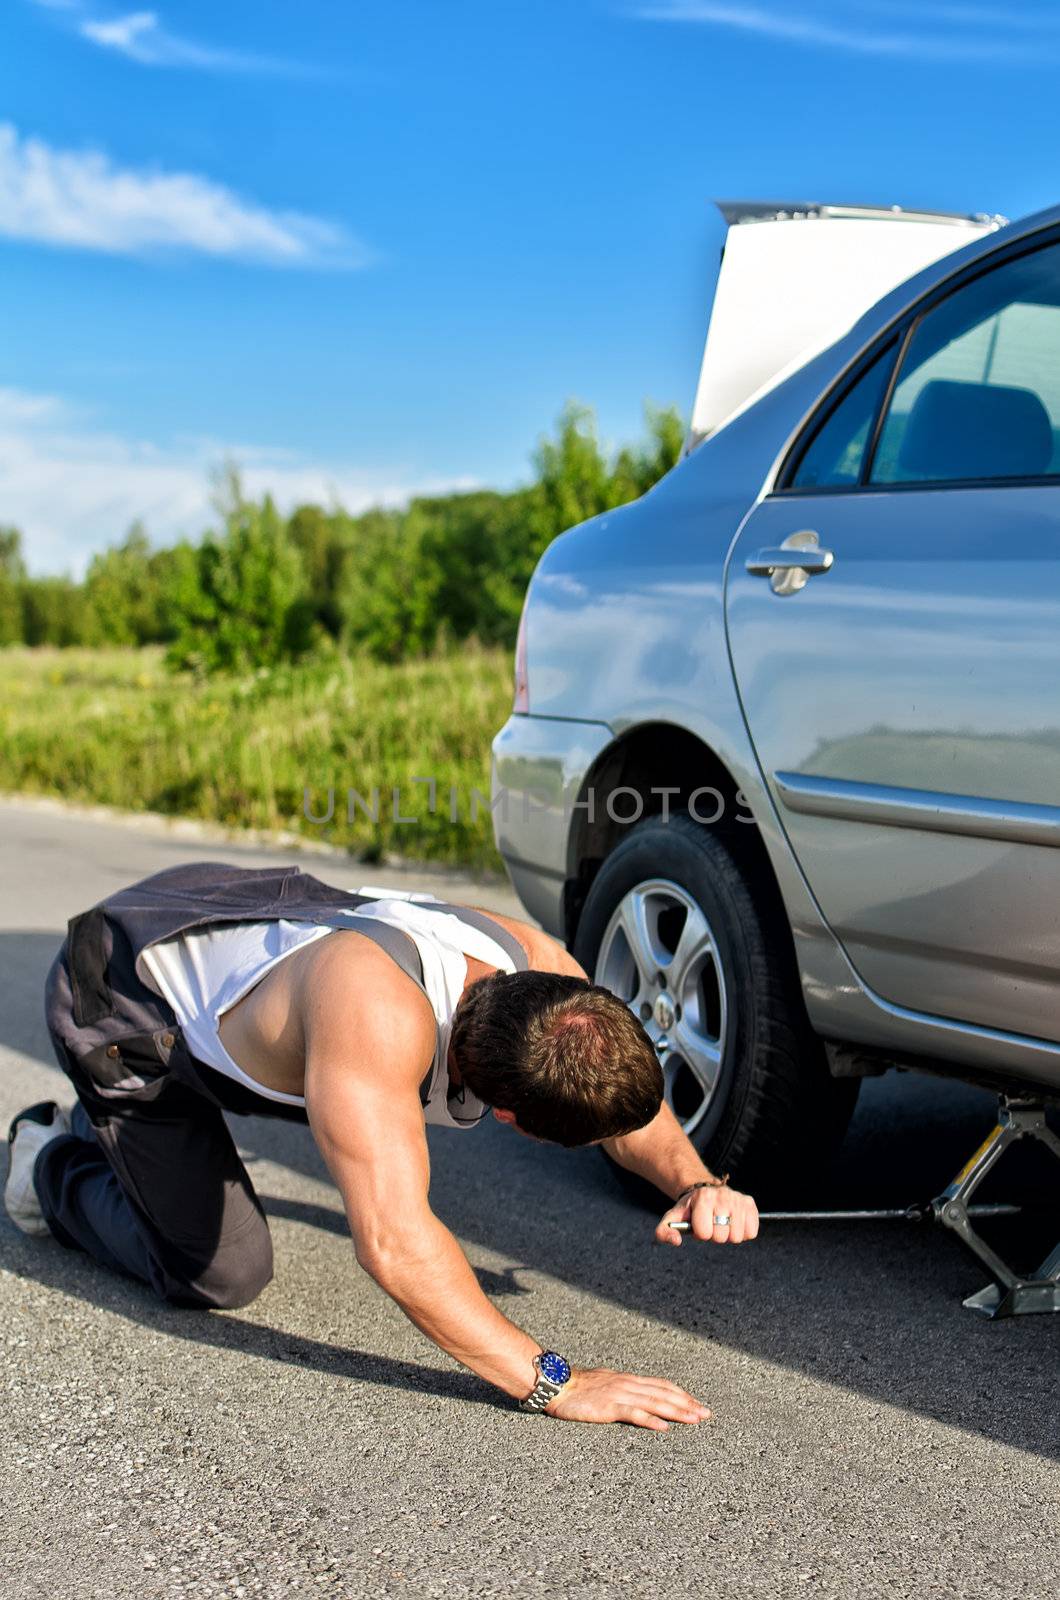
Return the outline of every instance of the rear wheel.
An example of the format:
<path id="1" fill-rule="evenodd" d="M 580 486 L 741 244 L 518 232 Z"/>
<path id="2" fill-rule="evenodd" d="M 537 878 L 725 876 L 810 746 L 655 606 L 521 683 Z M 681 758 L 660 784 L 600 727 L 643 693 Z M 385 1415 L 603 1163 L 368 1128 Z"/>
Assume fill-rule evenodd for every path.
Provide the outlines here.
<path id="1" fill-rule="evenodd" d="M 831 1151 L 844 1131 L 857 1096 L 858 1080 L 835 1080 L 829 1075 L 823 1046 L 806 1018 L 785 914 L 774 889 L 744 863 L 725 836 L 681 815 L 649 819 L 632 829 L 602 865 L 587 897 L 574 944 L 574 955 L 596 981 L 623 999 L 640 1019 L 656 1047 L 664 1073 L 666 1096 L 681 1124 L 714 1170 L 731 1171 L 735 1180 L 755 1190 L 779 1191 L 786 1173 L 805 1168 Z"/>

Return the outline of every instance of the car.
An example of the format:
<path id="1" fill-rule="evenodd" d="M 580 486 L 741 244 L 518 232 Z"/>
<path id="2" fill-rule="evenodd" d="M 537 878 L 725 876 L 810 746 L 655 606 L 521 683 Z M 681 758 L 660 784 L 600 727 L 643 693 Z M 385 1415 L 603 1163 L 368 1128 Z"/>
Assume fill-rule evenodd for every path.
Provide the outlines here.
<path id="1" fill-rule="evenodd" d="M 929 1070 L 1045 1101 L 1060 1096 L 1060 206 L 1019 221 L 840 207 L 733 204 L 689 443 L 680 462 L 642 499 L 564 532 L 544 551 L 527 591 L 516 654 L 516 702 L 492 744 L 492 807 L 497 844 L 524 908 L 641 1017 L 660 1054 L 669 1102 L 712 1166 L 764 1182 L 811 1167 L 842 1135 L 862 1078 L 895 1065 Z"/>

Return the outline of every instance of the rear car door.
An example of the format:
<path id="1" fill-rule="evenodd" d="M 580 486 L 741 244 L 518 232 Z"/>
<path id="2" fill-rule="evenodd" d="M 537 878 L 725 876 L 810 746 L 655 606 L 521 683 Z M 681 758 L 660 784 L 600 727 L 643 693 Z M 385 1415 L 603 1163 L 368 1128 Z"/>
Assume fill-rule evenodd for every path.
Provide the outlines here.
<path id="1" fill-rule="evenodd" d="M 864 981 L 887 1000 L 920 1012 L 1059 1041 L 1060 1032 L 1060 240 L 1049 235 L 994 254 L 928 303 L 867 358 L 809 424 L 771 492 L 749 516 L 729 560 L 726 603 L 732 661 L 750 735 L 785 830 L 821 910 Z"/>

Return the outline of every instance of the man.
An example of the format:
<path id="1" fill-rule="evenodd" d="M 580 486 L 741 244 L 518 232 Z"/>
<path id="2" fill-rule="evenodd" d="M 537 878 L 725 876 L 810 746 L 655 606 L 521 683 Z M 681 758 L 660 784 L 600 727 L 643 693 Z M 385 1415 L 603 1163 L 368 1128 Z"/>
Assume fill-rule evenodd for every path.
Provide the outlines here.
<path id="1" fill-rule="evenodd" d="M 293 868 L 252 870 L 207 862 L 169 869 L 119 892 L 73 920 L 48 978 L 45 1011 L 56 1052 L 78 1095 L 72 1114 L 50 1103 L 24 1110 L 13 1122 L 5 1202 L 12 1220 L 28 1234 L 49 1234 L 110 1268 L 139 1277 L 168 1301 L 210 1308 L 248 1304 L 272 1277 L 271 1241 L 265 1217 L 224 1120 L 224 1110 L 306 1119 L 343 1197 L 357 1259 L 421 1330 L 451 1356 L 529 1408 L 570 1420 L 629 1422 L 661 1431 L 672 1421 L 695 1423 L 710 1414 L 692 1395 L 665 1380 L 570 1366 L 504 1317 L 484 1295 L 457 1242 L 430 1210 L 426 1122 L 466 1129 L 489 1114 L 526 1136 L 571 1147 L 600 1142 L 618 1163 L 656 1184 L 673 1202 L 657 1227 L 658 1240 L 680 1246 L 679 1220 L 699 1239 L 739 1243 L 758 1233 L 755 1203 L 709 1173 L 663 1100 L 662 1074 L 647 1034 L 624 1003 L 591 982 L 560 944 L 524 922 L 426 896 L 398 897 L 381 890 L 347 894 Z"/>

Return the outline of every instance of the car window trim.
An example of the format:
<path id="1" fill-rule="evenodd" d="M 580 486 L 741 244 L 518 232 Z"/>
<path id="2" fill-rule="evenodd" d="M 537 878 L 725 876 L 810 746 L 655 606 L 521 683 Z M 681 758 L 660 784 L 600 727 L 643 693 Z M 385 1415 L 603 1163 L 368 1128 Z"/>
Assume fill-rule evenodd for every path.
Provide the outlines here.
<path id="1" fill-rule="evenodd" d="M 815 422 L 802 437 L 796 447 L 790 470 L 786 462 L 780 477 L 796 476 L 816 440 L 835 414 L 878 361 L 885 360 L 889 346 L 893 345 L 891 359 L 893 364 L 904 347 L 905 333 L 896 338 L 884 339 L 865 353 L 850 373 L 850 381 L 840 388 L 816 415 Z M 857 482 L 853 484 L 790 486 L 791 493 L 824 492 L 829 488 L 842 492 L 849 492 L 861 486 L 865 453 L 859 466 Z M 871 416 L 866 448 L 875 441 L 880 422 L 880 400 Z M 885 398 L 892 393 L 894 366 L 887 375 L 881 393 Z M 789 492 L 777 489 L 776 493 Z"/>
<path id="2" fill-rule="evenodd" d="M 869 482 L 867 474 L 871 469 L 887 412 L 910 343 L 920 322 L 943 302 L 983 276 L 1014 260 L 1060 243 L 1060 224 L 1054 223 L 1041 231 L 990 252 L 985 261 L 976 261 L 925 293 L 924 298 L 900 314 L 852 361 L 817 404 L 786 453 L 774 484 L 765 498 L 801 498 L 824 495 L 844 495 L 929 489 L 936 491 L 949 488 L 1050 486 L 1060 483 L 1060 472 L 1019 477 L 922 480 L 889 484 Z M 856 484 L 795 486 L 790 481 L 816 436 L 876 359 L 883 355 L 890 340 L 895 340 L 896 354 L 870 434 Z"/>
<path id="3" fill-rule="evenodd" d="M 856 489 L 862 489 L 870 485 L 872 468 L 888 414 L 890 405 L 899 382 L 903 365 L 916 331 L 927 312 L 912 318 L 896 340 L 896 351 L 888 378 L 883 390 L 862 458 Z"/>
<path id="4" fill-rule="evenodd" d="M 915 480 L 893 483 L 873 483 L 796 488 L 775 491 L 765 498 L 772 499 L 792 499 L 834 496 L 869 495 L 931 491 L 1014 488 L 1060 488 L 1060 472 L 1036 476 L 921 480 Z"/>

